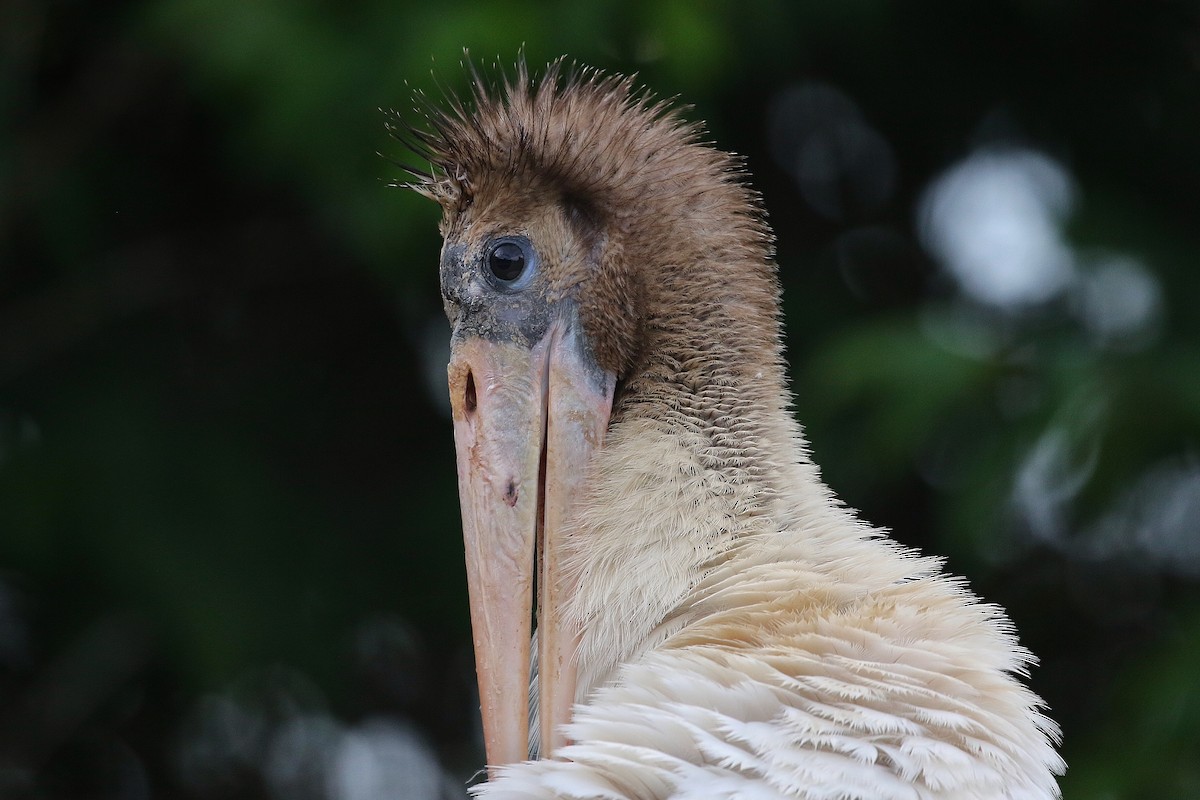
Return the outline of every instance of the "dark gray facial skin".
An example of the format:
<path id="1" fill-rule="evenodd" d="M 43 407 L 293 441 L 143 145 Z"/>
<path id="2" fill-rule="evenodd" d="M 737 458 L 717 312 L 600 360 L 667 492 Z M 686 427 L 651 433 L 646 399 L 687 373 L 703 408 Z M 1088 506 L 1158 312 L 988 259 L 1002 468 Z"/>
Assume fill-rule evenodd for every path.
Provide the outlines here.
<path id="1" fill-rule="evenodd" d="M 477 337 L 496 342 L 510 342 L 530 347 L 543 338 L 556 315 L 562 313 L 570 301 L 550 302 L 547 297 L 546 279 L 539 268 L 537 253 L 528 240 L 518 236 L 495 236 L 484 240 L 477 248 L 447 241 L 443 248 L 440 269 L 441 289 L 446 312 L 452 327 L 454 340 Z M 522 277 L 508 285 L 492 276 L 486 262 L 492 247 L 502 241 L 523 242 L 530 260 Z"/>

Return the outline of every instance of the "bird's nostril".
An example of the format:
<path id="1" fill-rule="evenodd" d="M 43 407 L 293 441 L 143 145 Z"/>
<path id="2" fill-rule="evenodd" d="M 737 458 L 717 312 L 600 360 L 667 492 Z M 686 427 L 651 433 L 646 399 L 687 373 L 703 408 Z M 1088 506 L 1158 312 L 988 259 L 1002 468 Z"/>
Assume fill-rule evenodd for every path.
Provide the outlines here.
<path id="1" fill-rule="evenodd" d="M 476 410 L 477 404 L 476 390 L 473 373 L 468 371 L 464 396 L 464 407 L 467 413 L 472 413 Z"/>

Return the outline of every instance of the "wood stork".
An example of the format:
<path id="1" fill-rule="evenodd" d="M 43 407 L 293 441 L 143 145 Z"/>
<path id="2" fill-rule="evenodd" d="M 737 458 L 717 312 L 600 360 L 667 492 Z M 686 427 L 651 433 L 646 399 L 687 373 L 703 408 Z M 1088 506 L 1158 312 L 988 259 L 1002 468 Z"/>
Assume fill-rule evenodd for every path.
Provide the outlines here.
<path id="1" fill-rule="evenodd" d="M 473 97 L 423 107 L 429 125 L 400 132 L 430 165 L 406 184 L 442 205 L 441 292 L 453 332 L 449 376 L 477 669 L 491 781 L 474 790 L 484 798 L 1057 798 L 1058 729 L 1020 678 L 1032 660 L 1001 609 L 981 602 L 934 560 L 902 548 L 837 501 L 820 479 L 789 406 L 771 233 L 739 160 L 699 141 L 700 128 L 634 88 L 631 79 L 558 63 L 533 80 L 523 63 L 496 88 L 475 75 Z"/>

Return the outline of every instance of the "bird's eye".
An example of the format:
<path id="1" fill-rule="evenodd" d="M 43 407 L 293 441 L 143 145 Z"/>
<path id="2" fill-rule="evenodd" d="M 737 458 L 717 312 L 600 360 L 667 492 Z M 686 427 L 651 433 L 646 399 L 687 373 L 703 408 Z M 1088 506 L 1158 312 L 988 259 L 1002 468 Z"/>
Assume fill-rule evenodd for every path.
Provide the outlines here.
<path id="1" fill-rule="evenodd" d="M 486 257 L 487 270 L 501 288 L 514 288 L 529 271 L 533 257 L 531 249 L 523 239 L 503 239 L 493 244 L 487 252 Z"/>

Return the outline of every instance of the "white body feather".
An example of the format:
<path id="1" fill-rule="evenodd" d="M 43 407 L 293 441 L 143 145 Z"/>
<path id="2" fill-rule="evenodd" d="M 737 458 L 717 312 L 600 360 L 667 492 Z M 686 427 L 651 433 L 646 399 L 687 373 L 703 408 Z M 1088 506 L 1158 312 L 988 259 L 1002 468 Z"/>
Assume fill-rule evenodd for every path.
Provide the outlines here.
<path id="1" fill-rule="evenodd" d="M 566 734 L 573 743 L 544 759 L 511 766 L 474 791 L 487 800 L 523 798 L 729 800 L 803 799 L 1048 798 L 1059 796 L 1053 775 L 1064 767 L 1049 741 L 1057 739 L 1056 725 L 1037 710 L 1041 702 L 1015 678 L 1033 658 L 1017 643 L 1000 608 L 978 602 L 961 582 L 937 573 L 938 561 L 904 551 L 836 502 L 818 478 L 793 425 L 777 425 L 775 446 L 794 457 L 778 467 L 794 490 L 769 498 L 765 514 L 730 516 L 730 507 L 761 508 L 763 498 L 747 495 L 757 484 L 721 482 L 720 474 L 704 470 L 679 433 L 641 419 L 613 429 L 573 525 L 574 563 L 584 587 L 570 610 L 584 622 L 579 701 Z"/>

